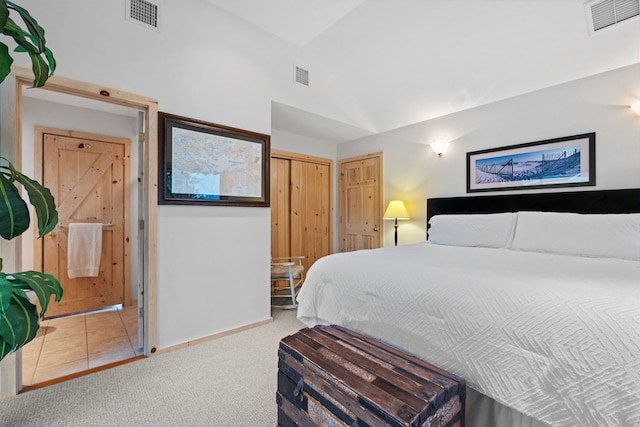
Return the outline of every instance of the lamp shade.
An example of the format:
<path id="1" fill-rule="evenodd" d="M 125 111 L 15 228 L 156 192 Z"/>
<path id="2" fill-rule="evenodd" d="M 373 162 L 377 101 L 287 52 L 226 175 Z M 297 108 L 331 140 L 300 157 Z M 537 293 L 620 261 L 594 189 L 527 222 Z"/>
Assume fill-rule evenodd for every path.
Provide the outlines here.
<path id="1" fill-rule="evenodd" d="M 410 218 L 403 202 L 399 200 L 392 200 L 389 204 L 382 218 L 387 219 L 409 220 Z"/>
<path id="2" fill-rule="evenodd" d="M 446 151 L 448 146 L 449 146 L 449 141 L 435 141 L 437 142 L 432 142 L 430 145 L 435 154 L 439 155 L 440 156 Z"/>

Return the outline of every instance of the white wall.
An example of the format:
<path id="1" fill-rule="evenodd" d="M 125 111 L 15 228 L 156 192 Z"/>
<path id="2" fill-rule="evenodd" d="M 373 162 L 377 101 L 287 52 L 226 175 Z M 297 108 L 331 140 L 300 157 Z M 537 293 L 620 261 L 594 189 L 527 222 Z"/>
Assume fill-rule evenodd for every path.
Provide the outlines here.
<path id="1" fill-rule="evenodd" d="M 344 158 L 379 151 L 383 152 L 384 205 L 394 198 L 404 200 L 412 220 L 399 223 L 399 244 L 416 242 L 426 239 L 426 197 L 462 196 L 466 195 L 466 152 L 592 132 L 596 132 L 596 187 L 582 187 L 583 190 L 640 187 L 640 118 L 630 110 L 629 105 L 640 98 L 640 64 L 630 66 L 472 109 L 347 143 L 339 144 L 337 157 Z M 451 141 L 448 151 L 441 157 L 435 155 L 428 144 L 446 135 Z M 385 221 L 385 245 L 393 245 L 393 228 L 391 222 Z M 547 191 L 577 190 L 565 188 Z"/>
<path id="2" fill-rule="evenodd" d="M 138 259 L 137 248 L 138 244 L 137 233 L 137 198 L 138 150 L 136 118 L 97 111 L 26 97 L 23 100 L 22 155 L 22 171 L 28 175 L 33 177 L 34 165 L 34 126 L 57 128 L 125 138 L 130 139 L 131 165 L 129 186 L 130 190 L 131 224 L 130 234 L 131 296 L 132 300 L 137 300 L 137 267 Z M 33 269 L 33 245 L 37 230 L 33 220 L 30 233 L 34 238 L 22 238 L 23 254 L 23 270 Z"/>
<path id="3" fill-rule="evenodd" d="M 161 111 L 266 134 L 271 133 L 271 101 L 277 101 L 333 119 L 366 127 L 361 114 L 347 96 L 348 92 L 336 87 L 322 67 L 306 61 L 314 70 L 314 86 L 304 89 L 293 82 L 293 66 L 300 53 L 300 49 L 260 30 L 202 0 L 161 1 L 161 29 L 157 32 L 125 20 L 125 0 L 70 0 L 50 2 L 23 0 L 20 5 L 27 8 L 46 30 L 47 42 L 58 62 L 57 75 L 128 91 L 157 99 Z M 270 212 L 268 208 L 252 208 L 163 206 L 158 211 L 159 280 L 158 285 L 159 348 L 164 348 L 270 318 L 270 304 L 268 295 L 270 247 Z M 16 65 L 31 67 L 27 57 L 16 57 Z"/>
<path id="4" fill-rule="evenodd" d="M 337 158 L 338 147 L 338 143 L 325 141 L 273 128 L 271 135 L 271 148 L 275 150 L 292 152 L 300 154 L 329 159 L 335 162 Z"/>

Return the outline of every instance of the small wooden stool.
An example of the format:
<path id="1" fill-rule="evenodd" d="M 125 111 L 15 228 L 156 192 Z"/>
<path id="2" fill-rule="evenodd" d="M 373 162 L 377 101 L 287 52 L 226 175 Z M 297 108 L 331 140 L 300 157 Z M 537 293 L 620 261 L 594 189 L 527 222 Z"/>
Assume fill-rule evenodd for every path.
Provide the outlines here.
<path id="1" fill-rule="evenodd" d="M 277 401 L 278 407 L 278 426 L 393 426 L 464 427 L 464 419 L 466 390 L 465 380 L 377 340 L 366 337 L 342 327 L 331 325 L 304 329 L 281 340 L 278 352 L 279 361 Z"/>

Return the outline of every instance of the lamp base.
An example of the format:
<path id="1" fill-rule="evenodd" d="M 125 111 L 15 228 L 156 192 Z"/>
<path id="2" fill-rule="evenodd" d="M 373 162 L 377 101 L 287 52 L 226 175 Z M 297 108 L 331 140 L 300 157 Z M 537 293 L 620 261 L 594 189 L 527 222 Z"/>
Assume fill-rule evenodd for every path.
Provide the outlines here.
<path id="1" fill-rule="evenodd" d="M 394 245 L 397 246 L 398 242 L 398 225 L 397 218 L 395 219 L 394 230 Z"/>

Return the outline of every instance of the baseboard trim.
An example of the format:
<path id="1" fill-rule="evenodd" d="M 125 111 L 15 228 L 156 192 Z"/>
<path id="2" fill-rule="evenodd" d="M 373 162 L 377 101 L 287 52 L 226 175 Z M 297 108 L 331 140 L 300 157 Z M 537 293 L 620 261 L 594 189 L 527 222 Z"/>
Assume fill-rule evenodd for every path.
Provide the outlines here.
<path id="1" fill-rule="evenodd" d="M 126 364 L 147 358 L 143 355 L 141 355 L 114 362 L 77 372 L 57 378 L 26 386 L 23 386 L 19 393 L 22 393 L 42 388 L 62 382 L 105 370 Z"/>
<path id="2" fill-rule="evenodd" d="M 266 325 L 274 321 L 271 317 L 270 318 L 257 322 L 246 325 L 236 328 L 214 334 L 194 340 L 179 344 L 174 345 L 157 350 L 154 354 L 155 355 L 169 352 L 189 347 L 195 345 L 214 340 L 227 336 L 235 334 L 243 331 L 252 329 L 257 327 Z"/>

